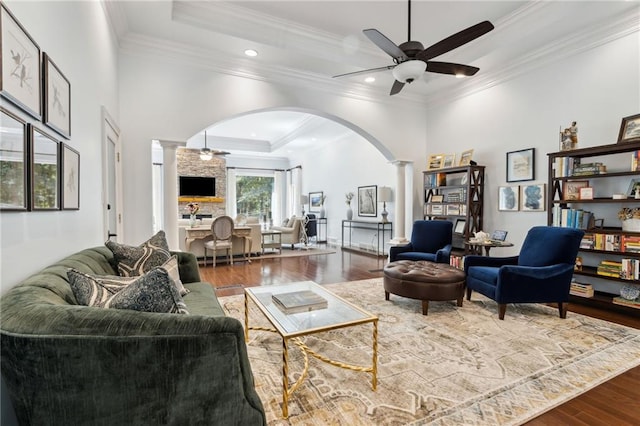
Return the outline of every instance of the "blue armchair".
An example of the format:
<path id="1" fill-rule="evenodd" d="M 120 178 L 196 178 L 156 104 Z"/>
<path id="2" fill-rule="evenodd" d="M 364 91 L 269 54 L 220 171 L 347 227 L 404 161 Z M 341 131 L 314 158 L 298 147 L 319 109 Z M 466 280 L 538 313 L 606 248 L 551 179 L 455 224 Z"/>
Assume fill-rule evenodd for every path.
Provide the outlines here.
<path id="1" fill-rule="evenodd" d="M 499 306 L 499 319 L 504 320 L 507 303 L 558 303 L 559 314 L 561 318 L 566 318 L 566 311 L 569 298 L 570 284 L 577 254 L 584 231 L 578 229 L 557 227 L 537 226 L 529 230 L 521 249 L 519 256 L 499 258 L 470 255 L 465 257 L 464 261 L 467 278 L 467 301 L 471 298 L 472 291 L 476 291 L 496 301 Z"/>
<path id="2" fill-rule="evenodd" d="M 422 260 L 440 263 L 449 263 L 449 259 L 452 246 L 452 222 L 437 220 L 419 220 L 414 222 L 411 237 L 410 243 L 402 246 L 393 246 L 390 248 L 389 259 L 391 263 L 397 260 Z"/>

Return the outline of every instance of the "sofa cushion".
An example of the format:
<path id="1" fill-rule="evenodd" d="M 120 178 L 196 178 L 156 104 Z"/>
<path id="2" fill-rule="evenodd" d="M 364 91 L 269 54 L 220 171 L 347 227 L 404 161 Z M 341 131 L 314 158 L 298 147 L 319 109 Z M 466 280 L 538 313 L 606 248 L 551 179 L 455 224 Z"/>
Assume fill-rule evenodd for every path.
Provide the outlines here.
<path id="1" fill-rule="evenodd" d="M 161 230 L 149 239 L 137 247 L 122 244 L 111 241 L 108 241 L 104 244 L 112 251 L 117 264 L 118 273 L 122 276 L 138 276 L 142 275 L 156 267 L 163 265 L 171 257 L 166 239 L 165 232 Z"/>
<path id="2" fill-rule="evenodd" d="M 136 277 L 124 277 L 107 275 L 105 276 L 95 276 L 81 272 L 72 268 L 67 271 L 70 286 L 79 305 L 90 306 L 97 306 L 104 302 L 109 298 L 117 293 L 136 280 Z"/>
<path id="3" fill-rule="evenodd" d="M 295 222 L 296 218 L 295 216 L 292 216 L 288 221 L 286 225 L 286 227 L 290 227 L 289 228 L 293 227 Z"/>

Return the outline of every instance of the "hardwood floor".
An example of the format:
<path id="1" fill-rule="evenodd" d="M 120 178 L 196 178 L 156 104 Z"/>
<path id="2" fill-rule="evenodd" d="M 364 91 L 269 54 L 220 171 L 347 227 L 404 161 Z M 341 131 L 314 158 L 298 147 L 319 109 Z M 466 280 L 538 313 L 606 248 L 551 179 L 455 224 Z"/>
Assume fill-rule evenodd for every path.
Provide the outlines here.
<path id="1" fill-rule="evenodd" d="M 214 284 L 218 296 L 242 294 L 244 287 L 286 283 L 297 281 L 310 280 L 320 284 L 325 284 L 382 277 L 382 269 L 387 260 L 348 252 L 342 252 L 338 247 L 335 254 L 258 260 L 254 259 L 251 263 L 237 262 L 232 266 L 221 264 L 216 267 L 200 267 L 201 279 Z M 601 425 L 631 426 L 640 424 L 640 367 L 636 367 L 559 406 L 528 422 L 527 426 L 558 425 L 568 426 Z M 569 311 L 575 312 L 640 329 L 640 318 L 633 316 L 578 305 L 570 304 Z"/>

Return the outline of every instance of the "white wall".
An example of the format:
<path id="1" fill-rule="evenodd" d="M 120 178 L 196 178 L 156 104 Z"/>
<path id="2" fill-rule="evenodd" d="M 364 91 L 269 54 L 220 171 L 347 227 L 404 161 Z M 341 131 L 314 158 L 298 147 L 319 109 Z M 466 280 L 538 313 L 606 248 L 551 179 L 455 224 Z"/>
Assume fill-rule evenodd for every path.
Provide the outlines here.
<path id="1" fill-rule="evenodd" d="M 71 87 L 71 139 L 65 142 L 80 152 L 80 211 L 29 212 L 25 213 L 5 212 L 0 213 L 0 287 L 3 293 L 22 279 L 51 263 L 81 249 L 103 244 L 102 183 L 101 107 L 105 106 L 114 118 L 118 118 L 117 65 L 117 49 L 100 2 L 37 2 L 7 1 L 7 6 L 39 45 L 42 51 L 48 54 L 69 80 Z"/>
<path id="2" fill-rule="evenodd" d="M 71 139 L 64 142 L 80 152 L 80 211 L 31 212 L 21 213 L 3 211 L 0 215 L 0 288 L 3 293 L 24 278 L 67 255 L 85 248 L 103 244 L 102 184 L 101 173 L 102 156 L 101 133 L 101 107 L 105 106 L 113 118 L 118 118 L 117 73 L 117 56 L 116 45 L 100 3 L 96 2 L 40 2 L 6 1 L 7 6 L 44 52 L 48 54 L 69 80 L 71 87 Z M 2 381 L 1 414 L 0 424 L 7 426 L 17 424 L 5 387 Z M 3 99 L 3 105 L 8 105 Z"/>
<path id="3" fill-rule="evenodd" d="M 344 97 L 314 89 L 280 85 L 216 73 L 200 64 L 190 64 L 186 61 L 146 54 L 131 54 L 129 50 L 120 57 L 121 126 L 123 137 L 123 158 L 125 189 L 124 212 L 125 243 L 137 244 L 147 239 L 152 232 L 151 211 L 139 206 L 151 205 L 151 162 L 139 159 L 150 159 L 151 139 L 186 140 L 208 125 L 235 115 L 260 109 L 285 107 L 298 108 L 339 117 L 366 131 L 390 150 L 395 158 L 423 161 L 425 135 L 424 118 L 426 109 L 419 105 L 409 105 L 384 97 L 378 102 Z M 357 174 L 369 167 L 367 163 L 353 162 L 343 170 Z M 327 163 L 323 168 L 330 168 L 335 173 L 343 173 Z M 355 182 L 343 191 L 355 190 Z M 367 178 L 362 184 L 376 183 Z"/>
<path id="4" fill-rule="evenodd" d="M 640 112 L 640 45 L 638 32 L 579 55 L 569 56 L 563 61 L 455 102 L 430 110 L 427 114 L 427 145 L 430 153 L 455 152 L 474 148 L 473 159 L 486 167 L 484 230 L 504 229 L 509 231 L 508 239 L 516 243 L 512 249 L 497 249 L 496 255 L 516 254 L 529 228 L 536 225 L 547 225 L 547 212 L 498 212 L 497 207 L 498 186 L 519 184 L 506 182 L 506 152 L 535 147 L 535 183 L 547 183 L 547 153 L 559 151 L 559 127 L 566 128 L 575 120 L 578 125 L 579 148 L 616 143 L 622 117 Z"/>

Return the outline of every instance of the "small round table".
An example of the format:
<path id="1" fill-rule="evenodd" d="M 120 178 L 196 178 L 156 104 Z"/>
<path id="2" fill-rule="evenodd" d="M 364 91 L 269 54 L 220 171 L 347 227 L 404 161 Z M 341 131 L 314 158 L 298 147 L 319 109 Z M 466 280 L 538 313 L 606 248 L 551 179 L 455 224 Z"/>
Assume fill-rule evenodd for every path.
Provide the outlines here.
<path id="1" fill-rule="evenodd" d="M 490 240 L 486 241 L 474 241 L 470 240 L 465 242 L 465 245 L 472 247 L 484 247 L 486 256 L 490 256 L 490 249 L 493 247 L 511 247 L 514 245 L 508 242 L 502 241 L 494 241 Z"/>

